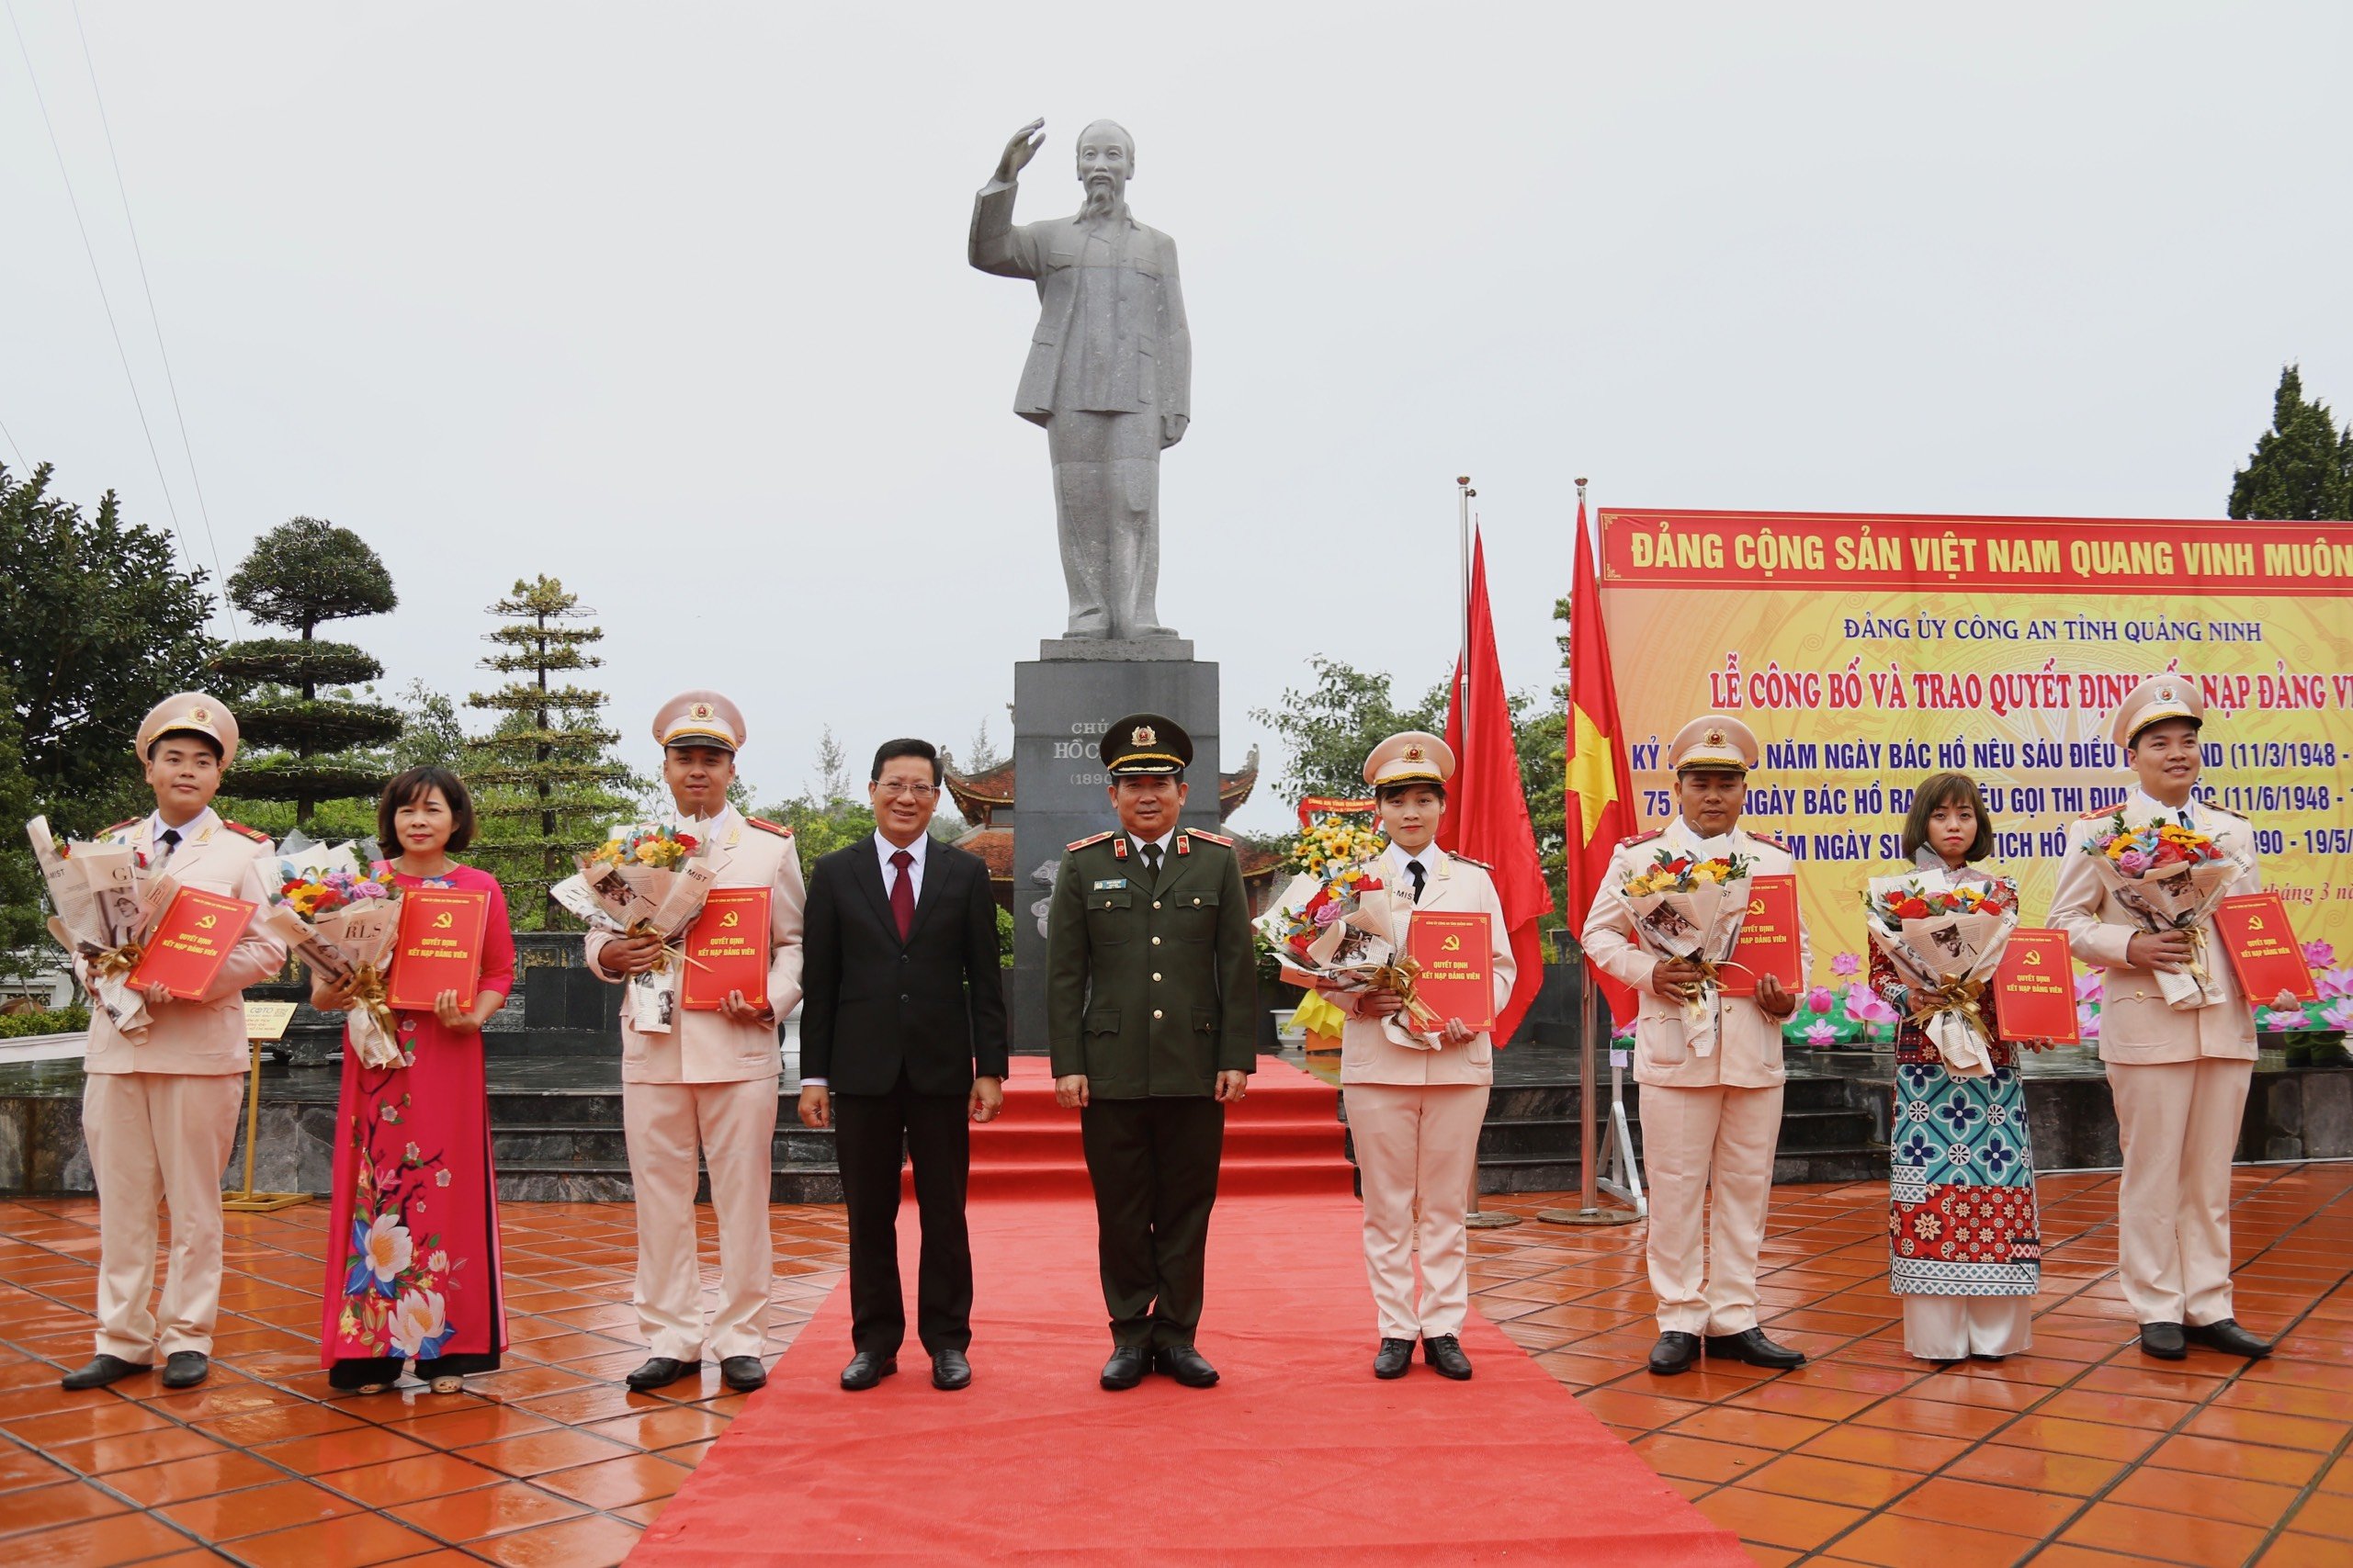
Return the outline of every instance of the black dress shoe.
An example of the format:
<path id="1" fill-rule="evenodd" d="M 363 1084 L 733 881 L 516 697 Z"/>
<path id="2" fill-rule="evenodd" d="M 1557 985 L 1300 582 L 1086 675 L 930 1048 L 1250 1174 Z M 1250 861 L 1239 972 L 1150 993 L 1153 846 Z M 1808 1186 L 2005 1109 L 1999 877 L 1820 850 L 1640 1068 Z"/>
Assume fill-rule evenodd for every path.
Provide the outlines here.
<path id="1" fill-rule="evenodd" d="M 967 1387 L 972 1380 L 972 1371 L 966 1354 L 961 1350 L 950 1348 L 933 1353 L 932 1357 L 932 1382 L 934 1388 L 945 1391 L 956 1391 Z"/>
<path id="2" fill-rule="evenodd" d="M 1473 1375 L 1471 1363 L 1462 1349 L 1455 1336 L 1449 1335 L 1423 1338 L 1424 1359 L 1442 1376 L 1454 1381 L 1468 1381 Z"/>
<path id="3" fill-rule="evenodd" d="M 2166 1360 L 2181 1360 L 2186 1359 L 2186 1337 L 2183 1325 L 2167 1321 L 2142 1324 L 2139 1329 L 2140 1348 L 2144 1354 Z"/>
<path id="4" fill-rule="evenodd" d="M 659 1356 L 650 1358 L 625 1377 L 626 1385 L 634 1391 L 646 1392 L 663 1387 L 699 1372 L 701 1366 L 700 1359 L 684 1360 Z"/>
<path id="5" fill-rule="evenodd" d="M 1682 1331 L 1664 1331 L 1648 1356 L 1647 1370 L 1657 1375 L 1680 1374 L 1697 1365 L 1701 1358 L 1702 1343 L 1699 1336 Z"/>
<path id="6" fill-rule="evenodd" d="M 2181 1332 L 2188 1342 L 2252 1359 L 2263 1359 L 2271 1354 L 2271 1346 L 2257 1338 L 2229 1317 L 2208 1325 L 2186 1326 Z"/>
<path id="7" fill-rule="evenodd" d="M 1149 1369 L 1149 1361 L 1145 1349 L 1137 1347 L 1117 1347 L 1104 1364 L 1100 1379 L 1101 1387 L 1113 1391 L 1124 1391 L 1137 1387 Z"/>
<path id="8" fill-rule="evenodd" d="M 209 1375 L 209 1359 L 204 1353 L 182 1351 L 169 1355 L 160 1381 L 164 1388 L 176 1390 L 193 1387 L 204 1382 Z"/>
<path id="9" fill-rule="evenodd" d="M 1154 1354 L 1152 1370 L 1171 1377 L 1188 1388 L 1207 1388 L 1218 1382 L 1219 1373 L 1191 1344 L 1160 1348 Z"/>
<path id="10" fill-rule="evenodd" d="M 895 1355 L 884 1356 L 872 1352 L 861 1351 L 856 1353 L 845 1366 L 840 1376 L 841 1386 L 846 1391 L 857 1392 L 872 1388 L 884 1377 L 895 1374 L 897 1368 Z"/>
<path id="11" fill-rule="evenodd" d="M 1380 1340 L 1374 1364 L 1374 1376 L 1383 1380 L 1393 1380 L 1404 1376 L 1410 1368 L 1415 1341 L 1409 1339 L 1385 1337 Z"/>
<path id="12" fill-rule="evenodd" d="M 1779 1345 L 1768 1338 L 1760 1328 L 1753 1327 L 1734 1335 L 1706 1337 L 1706 1353 L 1709 1358 L 1737 1361 L 1775 1370 L 1792 1370 L 1804 1365 L 1807 1359 L 1803 1352 Z"/>
<path id="13" fill-rule="evenodd" d="M 718 1366 L 723 1385 L 731 1390 L 748 1393 L 764 1387 L 767 1380 L 765 1369 L 759 1356 L 743 1355 L 722 1359 Z"/>
<path id="14" fill-rule="evenodd" d="M 153 1370 L 150 1364 L 133 1363 L 108 1354 L 99 1354 L 85 1366 L 62 1376 L 61 1385 L 64 1390 L 78 1391 L 104 1387 L 128 1376 Z"/>

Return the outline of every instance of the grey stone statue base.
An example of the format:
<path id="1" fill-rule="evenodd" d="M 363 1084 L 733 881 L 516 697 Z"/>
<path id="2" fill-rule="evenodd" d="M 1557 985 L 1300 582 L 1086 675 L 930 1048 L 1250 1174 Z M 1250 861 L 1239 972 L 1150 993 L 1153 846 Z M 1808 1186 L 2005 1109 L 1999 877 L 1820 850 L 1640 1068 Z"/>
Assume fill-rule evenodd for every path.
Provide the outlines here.
<path id="1" fill-rule="evenodd" d="M 1039 659 L 1045 661 L 1085 660 L 1123 662 L 1138 661 L 1193 661 L 1195 646 L 1191 639 L 1171 637 L 1145 638 L 1049 638 L 1041 640 Z"/>
<path id="2" fill-rule="evenodd" d="M 1130 643 L 1063 643 L 1064 647 L 1183 649 L 1184 655 L 1057 657 L 1015 665 L 1014 738 L 1018 801 L 1013 814 L 1015 965 L 1011 1026 L 1014 1049 L 1036 1054 L 1046 1051 L 1044 913 L 1056 871 L 1068 843 L 1116 826 L 1098 747 L 1108 723 L 1134 711 L 1163 714 L 1183 727 L 1195 745 L 1182 826 L 1216 829 L 1219 821 L 1218 666 L 1190 660 L 1191 642 L 1167 637 Z"/>

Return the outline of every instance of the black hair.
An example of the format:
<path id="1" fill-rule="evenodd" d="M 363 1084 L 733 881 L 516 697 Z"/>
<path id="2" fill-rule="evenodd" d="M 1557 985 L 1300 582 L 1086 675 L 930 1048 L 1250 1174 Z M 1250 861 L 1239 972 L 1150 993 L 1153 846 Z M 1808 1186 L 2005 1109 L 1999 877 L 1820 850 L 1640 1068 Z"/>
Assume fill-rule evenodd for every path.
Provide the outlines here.
<path id="1" fill-rule="evenodd" d="M 1448 795 L 1445 785 L 1439 782 L 1428 779 L 1413 779 L 1375 785 L 1375 805 L 1386 802 L 1393 796 L 1409 789 L 1424 788 L 1434 792 L 1443 807 L 1448 802 Z"/>
<path id="2" fill-rule="evenodd" d="M 2125 753 L 2129 756 L 2135 750 L 2142 736 L 2160 724 L 2178 720 L 2189 723 L 2193 737 L 2202 733 L 2202 719 L 2196 716 L 2178 715 L 2170 715 L 2163 717 L 2152 720 L 2142 726 L 2129 736 L 2124 747 Z"/>
<path id="3" fill-rule="evenodd" d="M 929 741 L 913 738 L 899 738 L 884 742 L 876 751 L 869 782 L 879 782 L 887 763 L 895 759 L 911 757 L 922 760 L 930 763 L 933 785 L 936 788 L 942 782 L 942 768 L 937 749 Z"/>
<path id="4" fill-rule="evenodd" d="M 377 821 L 379 843 L 387 856 L 398 856 L 402 852 L 396 827 L 397 811 L 419 800 L 429 791 L 439 791 L 450 811 L 454 824 L 445 849 L 452 853 L 465 850 L 473 839 L 478 820 L 468 789 L 456 773 L 436 765 L 428 764 L 411 768 L 389 781 L 379 800 Z"/>
<path id="5" fill-rule="evenodd" d="M 1929 775 L 1918 786 L 1903 831 L 1902 843 L 1904 856 L 1912 857 L 1927 841 L 1929 824 L 1936 810 L 1946 806 L 1967 805 L 1975 815 L 1975 833 L 1963 857 L 1971 863 L 1986 858 L 1993 852 L 1994 840 L 1989 813 L 1979 784 L 1967 774 L 1949 772 Z"/>
<path id="6" fill-rule="evenodd" d="M 190 728 L 168 728 L 156 735 L 147 747 L 146 760 L 152 763 L 156 750 L 164 740 L 175 738 L 200 740 L 209 747 L 217 762 L 225 760 L 225 749 L 217 737 L 205 732 Z"/>

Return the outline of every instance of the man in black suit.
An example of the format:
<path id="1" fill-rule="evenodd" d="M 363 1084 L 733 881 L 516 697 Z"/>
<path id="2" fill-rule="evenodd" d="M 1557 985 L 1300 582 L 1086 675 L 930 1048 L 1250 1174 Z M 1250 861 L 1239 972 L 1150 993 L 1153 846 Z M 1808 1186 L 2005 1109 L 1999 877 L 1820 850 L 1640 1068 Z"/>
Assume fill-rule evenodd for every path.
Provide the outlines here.
<path id="1" fill-rule="evenodd" d="M 810 880 L 805 919 L 799 1117 L 812 1129 L 832 1125 L 848 1211 L 854 1355 L 840 1377 L 845 1390 L 865 1390 L 894 1371 L 906 1328 L 897 1239 L 902 1153 L 912 1160 L 922 1234 L 917 1334 L 932 1359 L 933 1386 L 947 1391 L 968 1386 L 972 1269 L 965 1213 L 971 1122 L 990 1121 L 1001 1110 L 1009 1054 L 994 900 L 982 859 L 927 837 L 942 778 L 937 750 L 925 740 L 900 739 L 878 748 L 868 789 L 877 826 L 874 837 L 819 859 Z"/>

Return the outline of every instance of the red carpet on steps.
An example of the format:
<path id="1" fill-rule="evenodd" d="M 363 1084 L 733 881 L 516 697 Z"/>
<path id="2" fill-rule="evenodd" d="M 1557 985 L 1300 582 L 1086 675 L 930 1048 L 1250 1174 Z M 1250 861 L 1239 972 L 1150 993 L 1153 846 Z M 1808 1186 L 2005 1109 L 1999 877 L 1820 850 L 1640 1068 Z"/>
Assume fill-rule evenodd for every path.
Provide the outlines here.
<path id="1" fill-rule="evenodd" d="M 630 1562 L 657 1566 L 803 1562 L 1322 1564 L 1414 1563 L 1746 1564 L 1748 1558 L 1476 1310 L 1463 1337 L 1478 1372 L 1469 1384 L 1448 1383 L 1420 1364 L 1396 1382 L 1372 1379 L 1373 1315 L 1331 1089 L 1282 1063 L 1263 1059 L 1229 1125 L 1226 1170 L 1248 1172 L 1246 1188 L 1225 1184 L 1212 1226 L 1207 1308 L 1198 1343 L 1225 1376 L 1217 1388 L 1193 1392 L 1156 1375 L 1125 1394 L 1102 1392 L 1095 1380 L 1109 1347 L 1094 1260 L 1094 1231 L 1072 1112 L 1059 1139 L 1042 1063 L 1017 1071 L 1004 1123 L 976 1130 L 971 1229 L 977 1278 L 972 1387 L 951 1394 L 929 1387 L 927 1359 L 911 1338 L 896 1375 L 866 1393 L 843 1393 L 836 1380 L 849 1354 L 846 1290 L 837 1290 L 639 1544 Z M 903 1272 L 912 1290 L 916 1233 L 911 1208 L 902 1215 Z"/>

